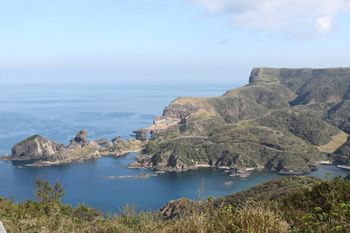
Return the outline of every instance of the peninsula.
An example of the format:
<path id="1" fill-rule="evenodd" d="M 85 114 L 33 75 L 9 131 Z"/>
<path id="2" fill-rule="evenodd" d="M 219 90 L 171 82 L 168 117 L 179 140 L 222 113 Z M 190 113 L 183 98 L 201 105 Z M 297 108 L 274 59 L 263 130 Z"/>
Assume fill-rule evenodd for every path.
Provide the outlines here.
<path id="1" fill-rule="evenodd" d="M 128 167 L 173 171 L 182 171 L 200 166 L 224 168 L 230 171 L 233 176 L 247 176 L 250 171 L 264 168 L 286 174 L 302 174 L 318 168 L 318 163 L 322 162 L 346 165 L 350 165 L 350 142 L 348 138 L 350 131 L 350 68 L 312 69 L 288 69 L 256 68 L 251 71 L 248 85 L 228 91 L 223 96 L 212 98 L 178 98 L 165 108 L 163 115 L 155 118 L 153 126 L 136 131 L 136 139 L 147 141 L 138 159 Z M 148 132 L 152 135 L 151 139 L 145 140 Z"/>

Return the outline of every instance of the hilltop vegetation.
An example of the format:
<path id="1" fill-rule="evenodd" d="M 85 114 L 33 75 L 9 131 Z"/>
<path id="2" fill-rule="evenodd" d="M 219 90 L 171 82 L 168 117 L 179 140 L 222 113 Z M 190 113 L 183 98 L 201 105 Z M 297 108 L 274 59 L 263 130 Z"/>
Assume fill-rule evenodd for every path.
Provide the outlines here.
<path id="1" fill-rule="evenodd" d="M 326 181 L 311 177 L 284 177 L 266 182 L 238 193 L 215 199 L 208 197 L 206 201 L 195 201 L 187 199 L 180 199 L 169 203 L 160 210 L 152 212 L 137 212 L 135 206 L 126 205 L 119 214 L 105 215 L 100 211 L 83 204 L 73 208 L 69 205 L 62 204 L 61 199 L 64 194 L 64 188 L 58 183 L 52 186 L 46 181 L 36 180 L 35 201 L 28 201 L 19 203 L 8 199 L 0 198 L 0 219 L 8 232 L 124 232 L 230 232 L 337 232 L 350 232 L 350 182 L 338 177 L 331 181 Z"/>
<path id="2" fill-rule="evenodd" d="M 137 161 L 139 167 L 153 168 L 160 170 L 173 170 L 180 171 L 188 169 L 200 164 L 204 164 L 217 167 L 223 166 L 233 169 L 259 168 L 263 167 L 283 173 L 300 174 L 317 168 L 317 162 L 323 160 L 331 160 L 339 164 L 350 164 L 349 142 L 347 138 L 350 131 L 350 68 L 324 69 L 283 69 L 257 68 L 252 71 L 248 85 L 228 91 L 220 97 L 208 98 L 179 98 L 173 101 L 164 111 L 163 116 L 155 118 L 155 123 L 149 130 L 156 128 L 162 122 L 162 130 L 146 141 L 146 145 Z M 322 148 L 326 148 L 328 153 L 323 153 Z M 169 125 L 164 131 L 164 124 Z"/>

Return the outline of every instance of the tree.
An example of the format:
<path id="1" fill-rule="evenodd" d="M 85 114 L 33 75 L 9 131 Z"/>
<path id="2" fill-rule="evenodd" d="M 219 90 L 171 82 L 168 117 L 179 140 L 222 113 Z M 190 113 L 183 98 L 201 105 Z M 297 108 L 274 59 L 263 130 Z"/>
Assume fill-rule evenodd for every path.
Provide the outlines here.
<path id="1" fill-rule="evenodd" d="M 38 201 L 38 203 L 43 204 L 61 204 L 62 200 L 60 199 L 65 195 L 64 190 L 65 186 L 63 186 L 56 180 L 55 186 L 51 186 L 48 181 L 42 181 L 40 176 L 39 178 L 35 179 L 35 183 L 34 186 L 36 189 L 36 191 L 34 191 L 35 197 Z"/>

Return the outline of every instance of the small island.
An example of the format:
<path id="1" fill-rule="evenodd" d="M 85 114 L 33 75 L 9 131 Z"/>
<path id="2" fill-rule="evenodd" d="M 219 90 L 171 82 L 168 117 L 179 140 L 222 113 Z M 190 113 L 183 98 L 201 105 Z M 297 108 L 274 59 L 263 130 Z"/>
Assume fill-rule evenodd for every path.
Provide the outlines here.
<path id="1" fill-rule="evenodd" d="M 95 140 L 97 141 L 92 140 L 88 142 L 87 137 L 87 132 L 83 129 L 78 132 L 74 138 L 72 138 L 69 145 L 59 144 L 54 141 L 51 141 L 38 135 L 34 135 L 18 143 L 12 147 L 12 156 L 5 155 L 0 158 L 1 160 L 10 161 L 8 160 L 17 161 L 24 161 L 26 166 L 46 166 L 62 164 L 83 162 L 84 160 L 97 159 L 103 156 L 120 156 L 132 152 L 139 152 L 142 144 L 144 144 L 140 141 L 132 140 L 123 141 L 121 137 L 114 138 L 110 143 L 107 139 Z"/>

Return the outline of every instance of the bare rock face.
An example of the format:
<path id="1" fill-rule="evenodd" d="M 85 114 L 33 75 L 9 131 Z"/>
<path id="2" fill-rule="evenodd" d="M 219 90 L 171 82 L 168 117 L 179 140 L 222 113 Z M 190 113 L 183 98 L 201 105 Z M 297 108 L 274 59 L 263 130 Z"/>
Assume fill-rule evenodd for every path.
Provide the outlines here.
<path id="1" fill-rule="evenodd" d="M 177 123 L 183 120 L 184 120 L 193 113 L 198 112 L 199 108 L 189 103 L 183 104 L 177 104 L 173 103 L 164 109 L 163 116 L 161 117 L 155 118 L 154 122 L 155 124 L 164 123 L 168 124 L 171 123 L 175 122 Z"/>
<path id="2" fill-rule="evenodd" d="M 136 131 L 132 131 L 137 135 L 135 135 L 135 139 L 138 140 L 143 141 L 147 139 L 147 136 L 150 131 L 148 128 L 144 129 L 140 128 L 140 129 Z"/>
<path id="3" fill-rule="evenodd" d="M 91 140 L 88 144 L 90 147 L 99 148 L 99 143 L 96 141 Z"/>
<path id="4" fill-rule="evenodd" d="M 114 138 L 110 141 L 114 144 L 117 144 L 123 142 L 123 140 L 119 135 L 117 138 Z"/>
<path id="5" fill-rule="evenodd" d="M 153 125 L 147 128 L 136 130 L 138 131 L 133 131 L 136 140 L 140 140 L 142 141 L 146 140 L 149 133 L 153 136 L 165 130 L 171 126 L 179 123 L 183 124 L 186 123 L 191 114 L 195 113 L 199 111 L 199 107 L 198 107 L 187 102 L 179 104 L 181 103 L 183 98 L 180 97 L 175 100 L 167 107 L 164 110 L 162 116 L 157 116 L 154 118 Z"/>
<path id="6" fill-rule="evenodd" d="M 232 174 L 229 176 L 240 177 L 248 177 L 251 173 L 252 172 L 245 170 L 247 169 L 239 168 L 232 168 L 228 171 Z"/>
<path id="7" fill-rule="evenodd" d="M 6 153 L 6 154 L 0 157 L 0 160 L 7 161 L 11 158 L 9 157 L 8 153 Z"/>
<path id="8" fill-rule="evenodd" d="M 72 163 L 83 162 L 84 160 L 97 159 L 103 155 L 100 152 L 100 147 L 98 143 L 92 140 L 88 144 L 87 139 L 87 134 L 84 129 L 77 133 L 75 138 L 71 140 L 71 143 L 65 147 L 63 143 L 60 145 L 54 141 L 51 141 L 42 137 L 38 135 L 34 135 L 16 144 L 12 149 L 12 155 L 10 156 L 7 155 L 0 157 L 0 160 L 17 160 L 28 161 L 30 162 L 24 166 L 47 166 L 68 163 Z"/>
<path id="9" fill-rule="evenodd" d="M 34 135 L 16 144 L 12 149 L 12 159 L 21 160 L 29 160 L 44 159 L 49 157 L 53 155 L 57 152 L 62 149 L 60 145 L 54 141 L 50 141 L 38 135 Z"/>
<path id="10" fill-rule="evenodd" d="M 175 155 L 167 153 L 165 153 L 163 158 L 157 157 L 153 157 L 145 156 L 136 158 L 136 162 L 127 165 L 127 168 L 131 168 L 140 169 L 138 168 L 154 169 L 158 171 L 166 171 L 171 172 L 173 171 L 180 172 L 195 168 L 194 166 L 188 166 Z"/>
<path id="11" fill-rule="evenodd" d="M 108 139 L 107 138 L 103 138 L 99 140 L 95 140 L 96 143 L 100 145 L 107 145 L 108 143 Z"/>
<path id="12" fill-rule="evenodd" d="M 87 134 L 85 130 L 83 129 L 81 130 L 77 133 L 75 138 L 73 139 L 71 143 L 73 144 L 74 143 L 81 144 L 79 145 L 84 146 L 88 143 L 87 138 Z"/>

